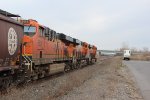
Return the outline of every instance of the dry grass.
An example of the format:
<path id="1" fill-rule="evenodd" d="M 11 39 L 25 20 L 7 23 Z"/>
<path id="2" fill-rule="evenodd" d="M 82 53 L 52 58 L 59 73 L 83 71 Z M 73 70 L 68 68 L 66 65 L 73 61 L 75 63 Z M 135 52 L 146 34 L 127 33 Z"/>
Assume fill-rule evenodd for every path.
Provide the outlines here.
<path id="1" fill-rule="evenodd" d="M 79 87 L 80 86 L 85 82 L 92 78 L 92 76 L 95 72 L 96 73 L 97 70 L 99 70 L 99 66 L 98 68 L 97 65 L 101 65 L 101 68 L 103 65 L 104 70 L 106 65 L 109 65 L 110 62 L 111 64 L 111 60 L 107 60 L 103 62 L 99 61 L 98 60 L 97 64 L 86 66 L 88 67 L 83 67 L 83 68 L 73 72 L 67 74 L 70 74 L 66 76 L 69 76 L 67 77 L 65 82 L 62 83 L 62 84 L 56 92 L 55 94 L 48 97 L 47 100 L 54 100 L 62 96 L 66 95 L 75 88 Z"/>
<path id="2" fill-rule="evenodd" d="M 64 86 L 64 88 L 60 89 L 62 90 L 61 92 L 62 94 L 59 96 L 57 97 L 59 98 L 58 100 L 67 100 L 65 99 L 72 100 L 70 99 L 77 100 L 82 100 L 86 99 L 87 100 L 91 100 L 91 96 L 93 100 L 112 100 L 113 98 L 116 100 L 143 100 L 136 86 L 134 81 L 132 80 L 130 74 L 129 76 L 129 71 L 126 66 L 122 64 L 122 60 L 121 57 L 114 57 L 111 59 L 105 60 L 103 63 L 99 64 L 96 65 L 98 66 L 92 66 L 96 69 L 93 71 L 89 71 L 89 75 L 86 71 L 82 76 L 80 71 L 78 74 L 78 75 L 82 77 L 74 77 L 72 85 Z M 65 91 L 67 91 L 69 87 L 70 90 L 66 93 Z M 73 89 L 75 87 L 73 86 L 77 86 L 77 88 L 76 89 Z M 83 80 L 85 77 L 85 82 Z M 70 84 L 70 82 L 68 83 L 67 81 L 67 84 Z M 76 85 L 76 82 L 79 82 L 79 84 L 77 83 Z M 63 98 L 64 99 L 58 97 L 63 97 Z M 90 75 L 90 77 L 86 77 Z M 84 82 L 84 85 L 82 85 L 83 83 Z M 90 69 L 92 67 L 91 65 Z M 63 91 L 62 89 L 64 89 Z M 72 88 L 73 90 L 72 92 Z M 56 97 L 55 99 L 57 99 Z M 71 89 L 70 88 L 71 86 Z M 67 94 L 64 94 L 65 93 Z"/>
<path id="3" fill-rule="evenodd" d="M 93 74 L 97 72 L 98 69 L 99 71 L 99 67 L 96 67 L 94 64 L 92 69 L 91 67 L 93 66 L 89 66 L 75 72 L 70 74 L 65 83 L 60 86 L 60 87 L 54 96 L 53 96 L 48 99 L 55 99 L 64 95 L 66 95 L 75 88 L 81 86 L 83 83 L 92 78 L 92 74 Z M 115 64 L 118 70 L 122 65 L 122 62 L 120 57 L 118 57 L 113 59 L 107 60 L 104 62 L 99 65 L 101 65 L 101 69 L 105 69 L 106 65 L 109 66 L 110 66 L 111 61 L 112 63 L 113 61 L 114 63 L 113 64 Z M 110 70 L 106 70 L 106 74 L 107 72 L 110 73 Z M 88 69 L 90 68 L 90 70 L 86 70 Z M 115 70 L 116 73 L 116 69 L 112 69 Z M 114 72 L 112 71 L 111 71 L 112 73 Z M 114 61 L 117 61 L 115 62 L 114 62 Z M 113 66 L 112 64 L 111 67 L 112 66 Z"/>
<path id="4" fill-rule="evenodd" d="M 76 71 L 67 74 L 71 74 L 69 75 L 68 76 L 68 77 L 65 82 L 62 83 L 62 84 L 53 96 L 50 96 L 46 99 L 51 100 L 53 100 L 64 95 L 66 95 L 75 88 L 80 86 L 81 85 L 86 81 L 92 77 L 91 74 L 95 72 L 97 70 L 95 68 L 91 68 L 91 70 L 87 70 L 88 68 L 88 67 L 92 67 L 93 66 L 89 66 L 84 68 L 77 71 Z"/>
<path id="5" fill-rule="evenodd" d="M 144 53 L 140 54 L 135 54 L 131 56 L 131 60 L 139 60 L 146 61 L 150 61 L 150 53 Z"/>

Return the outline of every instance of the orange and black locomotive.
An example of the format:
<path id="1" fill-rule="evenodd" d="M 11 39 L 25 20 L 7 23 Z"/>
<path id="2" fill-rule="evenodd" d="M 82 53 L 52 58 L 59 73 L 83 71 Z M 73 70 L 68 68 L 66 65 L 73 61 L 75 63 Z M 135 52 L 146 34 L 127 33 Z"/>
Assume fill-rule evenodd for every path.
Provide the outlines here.
<path id="1" fill-rule="evenodd" d="M 16 83 L 27 81 L 35 80 L 39 78 L 40 78 L 61 72 L 66 72 L 70 70 L 77 69 L 85 65 L 91 64 L 95 62 L 96 62 L 96 53 L 97 49 L 96 46 L 87 43 L 71 37 L 66 35 L 62 33 L 58 33 L 55 31 L 46 26 L 44 26 L 40 24 L 35 20 L 31 19 L 27 20 L 22 20 L 17 18 L 21 16 L 12 14 L 2 10 L 0 10 L 0 35 L 1 33 L 0 42 L 0 48 L 1 46 L 0 53 L 0 85 L 1 87 L 5 86 L 5 87 L 9 86 L 12 82 L 18 82 Z M 12 17 L 17 17 L 15 21 Z"/>

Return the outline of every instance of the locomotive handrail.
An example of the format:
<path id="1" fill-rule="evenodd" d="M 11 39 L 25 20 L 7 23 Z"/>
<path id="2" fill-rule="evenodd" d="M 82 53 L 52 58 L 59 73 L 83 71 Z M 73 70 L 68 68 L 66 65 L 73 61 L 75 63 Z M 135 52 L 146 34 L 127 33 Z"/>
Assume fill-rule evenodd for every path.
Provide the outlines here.
<path id="1" fill-rule="evenodd" d="M 32 60 L 27 56 L 26 56 L 31 63 L 31 73 L 32 71 Z"/>
<path id="2" fill-rule="evenodd" d="M 28 63 L 29 63 L 28 59 L 24 56 L 26 55 L 23 55 L 23 57 L 27 62 Z M 28 64 L 28 68 L 29 70 L 29 66 Z"/>
<path id="3" fill-rule="evenodd" d="M 23 55 L 24 59 L 28 62 L 26 63 L 30 63 L 31 64 L 30 65 L 29 65 L 28 66 L 28 70 L 29 68 L 29 67 L 31 65 L 31 70 L 32 73 L 32 61 L 27 55 L 26 57 L 25 49 L 26 49 L 24 45 L 24 53 Z"/>

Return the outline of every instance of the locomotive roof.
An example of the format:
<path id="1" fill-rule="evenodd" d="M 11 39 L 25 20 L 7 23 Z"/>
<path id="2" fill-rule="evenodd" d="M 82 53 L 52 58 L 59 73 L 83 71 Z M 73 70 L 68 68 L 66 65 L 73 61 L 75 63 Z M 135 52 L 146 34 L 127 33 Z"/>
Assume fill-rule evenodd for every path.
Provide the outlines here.
<path id="1" fill-rule="evenodd" d="M 21 17 L 19 15 L 13 14 L 6 11 L 0 9 L 0 14 L 1 14 L 8 17 Z"/>

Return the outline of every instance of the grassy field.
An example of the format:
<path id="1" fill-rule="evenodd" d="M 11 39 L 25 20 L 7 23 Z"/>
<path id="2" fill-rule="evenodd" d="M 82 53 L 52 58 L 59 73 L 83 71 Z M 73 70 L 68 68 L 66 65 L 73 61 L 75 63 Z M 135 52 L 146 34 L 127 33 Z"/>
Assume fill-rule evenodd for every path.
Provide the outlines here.
<path id="1" fill-rule="evenodd" d="M 150 61 L 150 53 L 144 53 L 140 54 L 134 54 L 131 56 L 131 60 L 139 60 L 146 61 Z"/>

